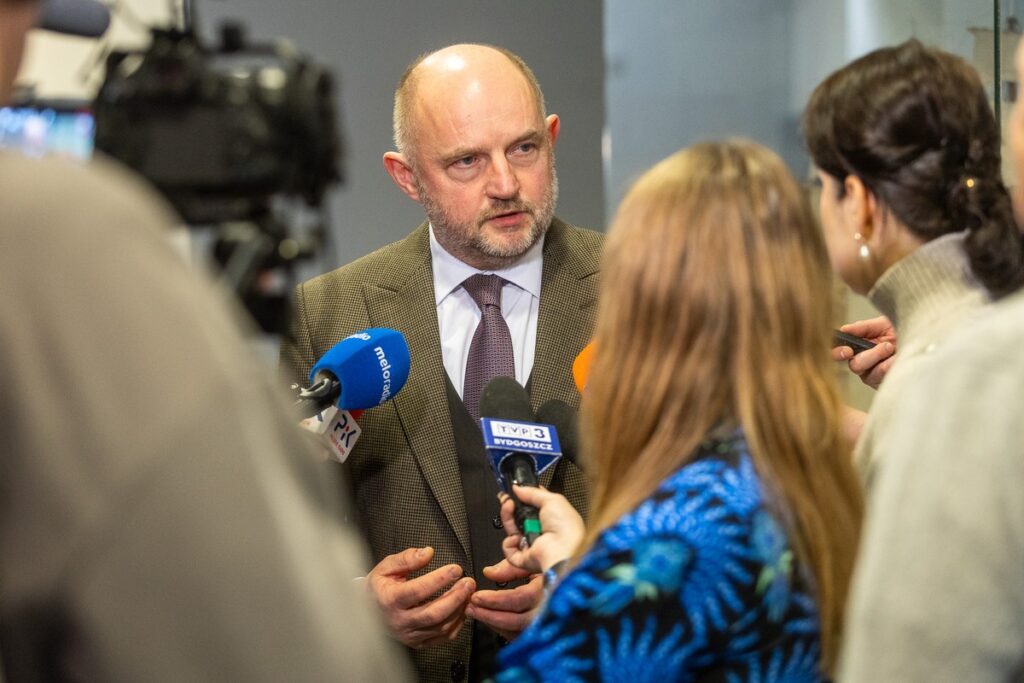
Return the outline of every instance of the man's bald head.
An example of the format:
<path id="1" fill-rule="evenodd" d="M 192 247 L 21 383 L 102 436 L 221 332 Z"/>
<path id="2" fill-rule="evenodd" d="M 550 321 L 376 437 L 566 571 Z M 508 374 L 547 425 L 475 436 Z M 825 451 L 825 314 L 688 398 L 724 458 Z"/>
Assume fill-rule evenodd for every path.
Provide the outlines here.
<path id="1" fill-rule="evenodd" d="M 518 73 L 526 82 L 534 97 L 541 120 L 546 116 L 544 97 L 534 73 L 520 57 L 503 48 L 484 44 L 456 44 L 419 57 L 407 67 L 395 91 L 393 117 L 394 142 L 398 151 L 404 155 L 411 163 L 415 163 L 416 131 L 416 106 L 421 97 L 438 97 L 445 89 L 467 84 L 475 78 L 497 75 L 510 69 Z"/>

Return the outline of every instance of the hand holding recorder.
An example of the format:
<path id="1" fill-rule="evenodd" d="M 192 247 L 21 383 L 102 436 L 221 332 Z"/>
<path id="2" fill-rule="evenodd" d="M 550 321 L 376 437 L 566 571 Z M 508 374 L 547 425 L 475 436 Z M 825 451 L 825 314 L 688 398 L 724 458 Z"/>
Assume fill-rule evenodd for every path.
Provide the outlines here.
<path id="1" fill-rule="evenodd" d="M 850 370 L 860 378 L 864 384 L 877 389 L 895 361 L 897 336 L 894 327 L 886 317 L 880 316 L 875 318 L 853 322 L 842 326 L 835 332 L 832 359 L 838 361 L 847 361 Z"/>

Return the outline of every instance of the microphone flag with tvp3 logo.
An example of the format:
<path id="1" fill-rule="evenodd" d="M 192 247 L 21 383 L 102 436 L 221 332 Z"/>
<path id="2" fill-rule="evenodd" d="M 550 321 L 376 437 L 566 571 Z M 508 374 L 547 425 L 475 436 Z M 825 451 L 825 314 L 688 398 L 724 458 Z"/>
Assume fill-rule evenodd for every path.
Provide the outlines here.
<path id="1" fill-rule="evenodd" d="M 562 453 L 555 426 L 530 422 L 485 417 L 480 419 L 485 444 L 492 468 L 502 489 L 506 491 L 510 490 L 512 482 L 506 480 L 506 476 L 502 471 L 502 461 L 514 453 L 527 454 L 534 460 L 536 474 L 540 474 L 557 462 Z"/>

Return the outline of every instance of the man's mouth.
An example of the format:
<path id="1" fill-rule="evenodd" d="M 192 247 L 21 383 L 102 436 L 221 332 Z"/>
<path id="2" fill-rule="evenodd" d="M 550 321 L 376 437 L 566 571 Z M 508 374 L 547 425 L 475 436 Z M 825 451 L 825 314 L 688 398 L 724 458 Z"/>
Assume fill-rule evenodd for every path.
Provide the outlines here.
<path id="1" fill-rule="evenodd" d="M 494 214 L 488 218 L 486 222 L 488 222 L 499 227 L 513 227 L 519 225 L 526 216 L 525 212 L 516 211 Z"/>
<path id="2" fill-rule="evenodd" d="M 501 226 L 508 226 L 517 224 L 530 213 L 525 207 L 518 207 L 510 211 L 495 212 L 488 214 L 483 221 L 484 223 L 489 222 Z"/>

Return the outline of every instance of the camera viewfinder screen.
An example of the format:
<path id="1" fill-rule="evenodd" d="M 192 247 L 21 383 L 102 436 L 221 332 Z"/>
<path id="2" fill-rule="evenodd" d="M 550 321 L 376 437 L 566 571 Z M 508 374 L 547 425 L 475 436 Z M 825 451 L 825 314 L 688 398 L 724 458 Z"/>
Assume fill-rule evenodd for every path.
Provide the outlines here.
<path id="1" fill-rule="evenodd" d="M 14 149 L 30 156 L 57 155 L 82 160 L 88 159 L 93 153 L 95 127 L 93 117 L 86 108 L 60 108 L 41 106 L 0 107 L 0 148 Z"/>

